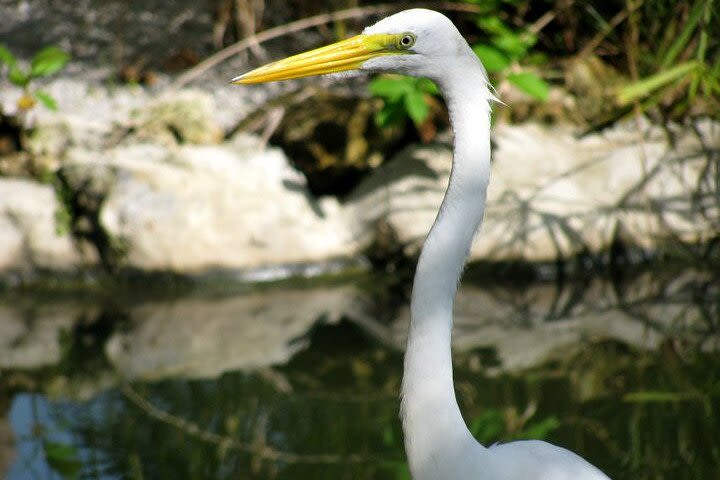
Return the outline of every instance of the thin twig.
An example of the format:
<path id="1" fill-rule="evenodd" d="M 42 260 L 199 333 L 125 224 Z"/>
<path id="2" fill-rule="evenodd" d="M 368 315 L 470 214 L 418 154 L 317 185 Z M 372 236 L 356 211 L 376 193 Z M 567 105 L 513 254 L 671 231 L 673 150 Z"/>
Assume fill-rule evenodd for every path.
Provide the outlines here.
<path id="1" fill-rule="evenodd" d="M 245 38 L 219 51 L 196 65 L 180 76 L 168 86 L 168 90 L 176 90 L 183 87 L 219 64 L 252 46 L 289 34 L 328 23 L 395 11 L 402 8 L 402 4 L 382 4 L 380 5 L 351 8 L 330 13 L 316 15 L 265 30 L 257 34 Z M 428 3 L 414 3 L 410 6 L 417 7 L 421 6 L 440 10 L 476 13 L 481 10 L 480 6 L 476 5 L 447 2 L 430 2 Z"/>
<path id="2" fill-rule="evenodd" d="M 234 450 L 258 457 L 264 460 L 295 464 L 332 464 L 365 463 L 369 462 L 378 463 L 397 463 L 390 459 L 374 457 L 361 454 L 301 454 L 290 452 L 279 451 L 266 443 L 261 438 L 255 438 L 256 442 L 251 445 L 237 440 L 231 437 L 202 429 L 198 424 L 170 413 L 156 406 L 142 396 L 128 384 L 124 384 L 121 388 L 123 395 L 133 404 L 150 417 L 183 432 L 187 435 L 202 441 L 216 445 L 224 450 Z"/>
<path id="3" fill-rule="evenodd" d="M 529 26 L 527 30 L 532 34 L 536 35 L 544 28 L 556 18 L 557 14 L 554 10 L 549 10 Z"/>
<path id="4" fill-rule="evenodd" d="M 592 40 L 585 45 L 578 55 L 578 57 L 584 57 L 595 51 L 598 47 L 613 30 L 629 17 L 629 15 L 642 6 L 645 0 L 639 0 L 633 4 L 632 9 L 624 9 L 616 14 L 610 21 L 607 26 L 595 35 Z"/>

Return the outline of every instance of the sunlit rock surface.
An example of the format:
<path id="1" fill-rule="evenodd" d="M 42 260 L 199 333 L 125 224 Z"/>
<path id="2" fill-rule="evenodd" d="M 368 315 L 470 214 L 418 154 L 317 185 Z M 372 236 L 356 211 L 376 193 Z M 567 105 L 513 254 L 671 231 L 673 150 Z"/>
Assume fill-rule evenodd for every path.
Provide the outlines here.
<path id="1" fill-rule="evenodd" d="M 64 207 L 57 201 L 55 192 L 51 186 L 23 179 L 0 178 L 0 272 L 22 274 L 30 270 L 48 270 L 64 272 L 75 270 L 87 262 L 92 262 L 92 258 L 84 258 L 77 249 L 66 225 L 59 224 L 57 220 L 59 210 Z"/>
<path id="2" fill-rule="evenodd" d="M 213 97 L 197 90 L 184 90 L 171 95 L 162 96 L 153 100 L 131 112 L 129 121 L 125 128 L 127 137 L 123 143 L 146 143 L 150 142 L 166 145 L 173 145 L 181 143 L 200 144 L 217 144 L 223 140 L 224 132 L 215 118 L 214 113 L 217 109 Z"/>
<path id="3" fill-rule="evenodd" d="M 307 191 L 304 177 L 290 167 L 285 156 L 277 149 L 263 149 L 253 139 L 243 137 L 230 144 L 215 146 L 184 145 L 176 148 L 147 144 L 118 147 L 99 154 L 84 151 L 72 152 L 66 165 L 77 179 L 98 177 L 98 168 L 111 174 L 113 179 L 107 186 L 99 212 L 100 224 L 116 250 L 120 265 L 148 271 L 158 270 L 185 273 L 199 273 L 214 269 L 248 269 L 304 262 L 321 262 L 355 254 L 358 248 L 351 235 L 344 215 L 335 199 L 313 199 Z"/>
<path id="4" fill-rule="evenodd" d="M 59 112 L 38 109 L 29 116 L 35 127 L 27 144 L 36 161 L 58 174 L 53 184 L 67 189 L 56 196 L 75 205 L 60 205 L 51 186 L 28 180 L 0 179 L 0 282 L 19 272 L 56 272 L 93 270 L 98 264 L 112 272 L 125 268 L 134 272 L 167 271 L 183 275 L 228 270 L 265 279 L 327 271 L 328 266 L 360 261 L 371 246 L 415 256 L 435 217 L 451 168 L 451 151 L 446 144 L 409 147 L 362 182 L 342 203 L 333 197 L 315 198 L 286 154 L 244 134 L 231 134 L 239 119 L 266 102 L 275 87 L 242 89 L 207 87 L 163 93 L 143 88 L 110 88 L 71 78 L 58 78 L 43 87 L 58 100 Z M 484 225 L 471 251 L 471 261 L 556 262 L 581 254 L 603 255 L 613 244 L 652 252 L 679 242 L 709 242 L 720 230 L 716 182 L 720 124 L 708 121 L 662 129 L 642 121 L 631 121 L 580 138 L 570 127 L 499 124 L 494 130 L 493 170 Z M 17 92 L 0 85 L 3 108 L 13 104 Z"/>
<path id="5" fill-rule="evenodd" d="M 583 253 L 597 253 L 607 250 L 617 238 L 627 246 L 651 250 L 664 246 L 668 241 L 703 242 L 717 235 L 720 206 L 712 186 L 713 159 L 720 149 L 720 124 L 704 121 L 691 128 L 672 127 L 669 132 L 643 123 L 639 131 L 629 124 L 621 124 L 613 129 L 579 138 L 570 130 L 559 127 L 548 129 L 535 125 L 499 125 L 494 134 L 493 168 L 484 223 L 471 251 L 472 260 L 509 261 L 553 261 Z M 399 245 L 404 246 L 407 253 L 416 253 L 433 222 L 448 181 L 452 157 L 449 149 L 443 146 L 411 147 L 359 186 L 347 205 L 357 219 L 355 234 L 365 242 L 374 242 L 381 227 L 388 227 Z"/>

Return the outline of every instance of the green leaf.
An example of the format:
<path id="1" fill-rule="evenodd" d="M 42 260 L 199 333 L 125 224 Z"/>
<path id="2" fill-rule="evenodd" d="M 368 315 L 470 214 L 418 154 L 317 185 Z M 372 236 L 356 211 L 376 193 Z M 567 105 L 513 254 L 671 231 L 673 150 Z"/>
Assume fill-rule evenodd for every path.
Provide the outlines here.
<path id="1" fill-rule="evenodd" d="M 687 45 L 703 13 L 705 5 L 709 0 L 697 0 L 690 13 L 687 22 L 675 41 L 668 50 L 661 64 L 661 68 L 667 68 L 671 64 Z"/>
<path id="2" fill-rule="evenodd" d="M 57 111 L 58 107 L 56 102 L 54 98 L 46 92 L 40 90 L 34 91 L 34 96 L 48 109 L 53 111 Z"/>
<path id="3" fill-rule="evenodd" d="M 386 102 L 381 109 L 375 116 L 375 121 L 378 126 L 382 128 L 400 124 L 406 119 L 405 111 L 401 103 L 391 102 Z"/>
<path id="4" fill-rule="evenodd" d="M 510 64 L 510 60 L 498 49 L 490 46 L 480 45 L 474 45 L 473 50 L 480 59 L 488 72 L 494 73 L 495 72 L 499 72 L 505 70 Z"/>
<path id="5" fill-rule="evenodd" d="M 403 463 L 404 464 L 398 464 L 394 470 L 395 476 L 393 477 L 397 480 L 411 480 L 411 477 L 409 469 L 407 465 Z"/>
<path id="6" fill-rule="evenodd" d="M 692 400 L 701 400 L 704 398 L 701 394 L 694 392 L 681 392 L 659 391 L 643 391 L 628 393 L 623 396 L 623 401 L 635 403 L 668 403 Z"/>
<path id="7" fill-rule="evenodd" d="M 422 124 L 428 116 L 430 112 L 429 106 L 425 100 L 423 92 L 419 90 L 412 90 L 403 98 L 405 99 L 404 104 L 408 114 L 412 121 L 417 125 Z"/>
<path id="8" fill-rule="evenodd" d="M 413 79 L 402 77 L 380 77 L 371 81 L 369 85 L 370 92 L 374 95 L 394 100 L 398 99 L 414 88 Z"/>
<path id="9" fill-rule="evenodd" d="M 79 454 L 78 450 L 74 445 L 47 441 L 43 445 L 46 461 L 51 468 L 65 479 L 78 479 L 82 465 L 79 459 Z"/>
<path id="10" fill-rule="evenodd" d="M 69 55 L 65 52 L 56 47 L 47 47 L 36 54 L 31 63 L 31 76 L 36 77 L 48 76 L 55 73 L 64 67 L 69 60 Z"/>
<path id="11" fill-rule="evenodd" d="M 384 427 L 383 434 L 382 433 L 383 441 L 384 445 L 388 447 L 392 446 L 395 442 L 395 437 L 394 432 L 392 426 L 389 424 Z"/>
<path id="12" fill-rule="evenodd" d="M 513 33 L 511 29 L 496 15 L 489 15 L 485 16 L 479 17 L 476 21 L 477 26 L 483 30 L 489 33 L 497 35 L 505 35 Z"/>
<path id="13" fill-rule="evenodd" d="M 534 73 L 528 72 L 520 72 L 518 73 L 511 73 L 507 75 L 508 81 L 521 90 L 532 97 L 546 102 L 550 89 L 548 84 Z"/>
<path id="14" fill-rule="evenodd" d="M 21 69 L 18 65 L 14 64 L 15 65 L 11 65 L 8 74 L 8 80 L 13 84 L 19 87 L 25 87 L 29 83 L 30 79 L 30 75 L 26 72 Z"/>
<path id="15" fill-rule="evenodd" d="M 520 35 L 513 33 L 508 33 L 497 36 L 492 39 L 492 43 L 500 50 L 512 59 L 519 59 L 526 55 L 527 51 L 530 46 Z"/>
<path id="16" fill-rule="evenodd" d="M 618 102 L 622 105 L 626 105 L 634 101 L 645 97 L 657 90 L 689 74 L 699 67 L 696 61 L 692 61 L 683 63 L 672 68 L 661 72 L 622 88 L 617 93 Z"/>
<path id="17" fill-rule="evenodd" d="M 436 84 L 432 80 L 425 78 L 419 78 L 417 85 L 420 90 L 428 94 L 433 95 L 439 95 L 440 91 Z"/>
<path id="18" fill-rule="evenodd" d="M 528 439 L 543 440 L 547 438 L 550 433 L 551 433 L 559 427 L 560 423 L 557 417 L 552 416 L 538 422 L 535 422 L 527 426 L 521 436 L 524 439 Z"/>
<path id="19" fill-rule="evenodd" d="M 484 444 L 500 440 L 506 429 L 506 425 L 505 420 L 500 411 L 492 409 L 485 411 L 471 422 L 470 429 L 473 434 L 480 442 Z"/>
<path id="20" fill-rule="evenodd" d="M 0 45 L 0 64 L 5 64 L 9 66 L 12 66 L 16 64 L 16 59 L 14 55 L 4 45 Z"/>

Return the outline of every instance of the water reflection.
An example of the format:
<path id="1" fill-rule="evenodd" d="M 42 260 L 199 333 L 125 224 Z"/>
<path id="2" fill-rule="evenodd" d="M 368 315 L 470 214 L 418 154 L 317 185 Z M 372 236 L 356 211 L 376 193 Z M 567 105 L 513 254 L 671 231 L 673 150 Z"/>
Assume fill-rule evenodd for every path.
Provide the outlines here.
<path id="1" fill-rule="evenodd" d="M 389 302 L 382 284 L 375 280 L 334 285 L 271 288 L 234 295 L 206 292 L 174 297 L 133 296 L 44 300 L 18 296 L 0 306 L 0 412 L 0 473 L 10 478 L 135 478 L 390 479 L 407 478 L 396 402 L 408 308 L 401 302 Z M 594 279 L 562 287 L 536 283 L 517 289 L 467 282 L 461 290 L 456 311 L 456 384 L 465 417 L 476 435 L 487 441 L 539 436 L 576 450 L 610 473 L 613 479 L 712 478 L 720 471 L 720 451 L 716 447 L 720 426 L 715 410 L 720 407 L 719 339 L 720 285 L 711 273 L 678 272 L 661 275 L 647 273 L 619 283 Z"/>

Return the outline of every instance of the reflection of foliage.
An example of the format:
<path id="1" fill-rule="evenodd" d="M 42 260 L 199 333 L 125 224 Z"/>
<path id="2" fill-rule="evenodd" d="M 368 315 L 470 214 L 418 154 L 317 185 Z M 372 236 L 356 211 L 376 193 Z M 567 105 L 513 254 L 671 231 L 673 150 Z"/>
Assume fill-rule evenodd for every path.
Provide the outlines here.
<path id="1" fill-rule="evenodd" d="M 404 459 L 397 401 L 402 363 L 400 351 L 377 346 L 356 324 L 347 321 L 332 325 L 318 324 L 308 336 L 309 348 L 298 353 L 287 366 L 226 374 L 216 379 L 192 380 L 179 378 L 149 383 L 138 382 L 95 395 L 90 401 L 44 402 L 51 413 L 32 421 L 43 426 L 32 439 L 38 447 L 29 463 L 41 462 L 71 473 L 75 461 L 81 462 L 80 478 L 160 478 L 335 479 L 340 478 L 392 480 L 409 479 Z M 720 356 L 696 352 L 713 348 L 706 340 L 697 344 L 671 332 L 691 330 L 704 339 L 719 331 L 720 282 L 705 276 L 681 276 L 671 271 L 666 277 L 633 283 L 627 278 L 612 285 L 572 282 L 539 300 L 538 290 L 553 290 L 546 284 L 511 292 L 496 286 L 485 289 L 498 299 L 497 308 L 511 325 L 549 325 L 552 332 L 563 332 L 563 321 L 585 319 L 631 318 L 620 330 L 633 329 L 633 321 L 651 337 L 662 331 L 668 337 L 655 352 L 645 351 L 617 341 L 598 341 L 583 345 L 549 364 L 516 374 L 487 375 L 489 352 L 474 350 L 456 356 L 455 371 L 457 396 L 470 429 L 486 444 L 524 438 L 541 438 L 579 452 L 618 480 L 643 480 L 713 478 L 720 456 L 718 449 L 709 448 L 720 431 Z M 108 372 L 101 346 L 119 317 L 102 322 L 83 319 L 63 341 L 63 359 L 53 383 L 70 383 Z M 67 446 L 44 449 L 43 440 Z M 457 332 L 463 337 L 469 325 L 460 323 Z"/>
<path id="2" fill-rule="evenodd" d="M 55 424 L 47 414 L 47 402 L 38 395 L 22 395 L 16 403 L 23 404 L 20 408 L 26 410 L 28 424 L 22 425 L 22 430 L 16 432 L 18 445 L 21 445 L 21 450 L 27 452 L 24 462 L 28 465 L 28 469 L 25 473 L 34 475 L 30 478 L 60 478 L 64 480 L 78 480 L 83 467 L 79 446 L 63 431 L 67 425 Z"/>
<path id="3" fill-rule="evenodd" d="M 554 415 L 544 419 L 531 421 L 534 413 L 534 408 L 529 408 L 520 416 L 514 408 L 503 412 L 496 409 L 487 409 L 469 423 L 469 427 L 474 436 L 482 443 L 487 445 L 500 440 L 528 439 L 545 440 L 555 430 L 559 427 L 560 422 Z"/>
<path id="4" fill-rule="evenodd" d="M 79 453 L 77 447 L 71 444 L 62 443 L 47 441 L 43 441 L 43 448 L 46 460 L 49 466 L 64 479 L 69 480 L 79 479 L 82 465 L 79 459 Z"/>
<path id="5" fill-rule="evenodd" d="M 286 367 L 258 372 L 228 374 L 216 380 L 197 381 L 175 380 L 129 387 L 97 397 L 91 403 L 57 409 L 88 448 L 94 449 L 105 464 L 85 464 L 82 475 L 91 477 L 94 469 L 132 478 L 236 478 L 239 472 L 249 479 L 409 479 L 403 456 L 396 395 L 400 379 L 400 356 L 366 343 L 350 325 L 320 328 L 313 335 L 313 348 L 302 353 Z M 616 344 L 596 344 L 567 360 L 518 376 L 485 377 L 472 369 L 472 358 L 460 358 L 456 366 L 457 389 L 468 423 L 479 439 L 487 443 L 524 438 L 545 439 L 580 452 L 617 479 L 703 478 L 709 476 L 719 455 L 711 452 L 705 460 L 692 455 L 711 443 L 720 428 L 712 412 L 718 407 L 718 389 L 717 358 L 704 356 L 682 359 L 663 353 L 638 353 Z M 640 392 L 681 392 L 701 391 L 708 408 L 697 408 L 696 400 L 641 401 Z"/>
<path id="6" fill-rule="evenodd" d="M 606 390 L 608 398 L 621 398 L 627 412 L 621 417 L 616 417 L 598 400 L 594 401 L 595 408 L 604 410 L 602 417 L 603 429 L 597 434 L 606 438 L 606 443 L 612 451 L 617 463 L 630 478 L 648 479 L 663 478 L 685 479 L 702 478 L 714 471 L 720 463 L 720 449 L 705 447 L 715 444 L 714 440 L 720 428 L 715 410 L 720 407 L 720 357 L 695 352 L 684 358 L 679 356 L 671 343 L 656 353 L 634 353 L 617 344 L 602 344 L 589 351 L 579 353 L 575 358 L 565 360 L 567 365 L 571 364 L 578 382 L 586 382 L 585 376 L 594 377 L 592 381 Z"/>

